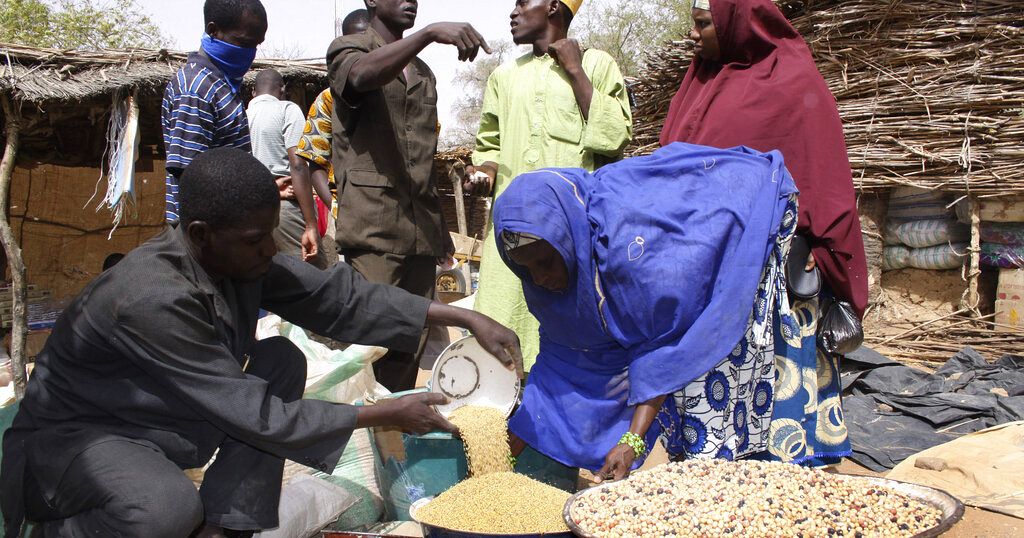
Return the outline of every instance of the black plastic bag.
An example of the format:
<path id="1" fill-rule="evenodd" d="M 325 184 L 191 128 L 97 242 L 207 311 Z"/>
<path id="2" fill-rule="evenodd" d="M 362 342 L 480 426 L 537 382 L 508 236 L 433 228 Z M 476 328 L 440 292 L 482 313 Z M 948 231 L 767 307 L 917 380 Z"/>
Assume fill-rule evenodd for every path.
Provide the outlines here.
<path id="1" fill-rule="evenodd" d="M 862 345 L 864 337 L 863 328 L 860 320 L 849 303 L 832 298 L 824 301 L 825 305 L 817 328 L 817 345 L 825 352 L 843 355 L 852 352 Z"/>

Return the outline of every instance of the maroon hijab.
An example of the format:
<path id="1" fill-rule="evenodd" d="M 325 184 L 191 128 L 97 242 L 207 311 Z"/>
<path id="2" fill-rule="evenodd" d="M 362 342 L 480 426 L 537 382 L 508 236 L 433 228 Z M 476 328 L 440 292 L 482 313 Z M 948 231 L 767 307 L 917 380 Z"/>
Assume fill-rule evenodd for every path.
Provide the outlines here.
<path id="1" fill-rule="evenodd" d="M 761 151 L 780 150 L 800 191 L 798 232 L 808 238 L 818 267 L 837 296 L 850 302 L 861 316 L 867 304 L 867 268 L 849 163 L 842 128 L 834 98 L 816 67 L 806 43 L 770 0 L 709 0 L 722 55 L 720 63 L 695 57 L 672 103 L 660 139 L 662 146 L 677 141 L 723 148 L 745 145 Z"/>

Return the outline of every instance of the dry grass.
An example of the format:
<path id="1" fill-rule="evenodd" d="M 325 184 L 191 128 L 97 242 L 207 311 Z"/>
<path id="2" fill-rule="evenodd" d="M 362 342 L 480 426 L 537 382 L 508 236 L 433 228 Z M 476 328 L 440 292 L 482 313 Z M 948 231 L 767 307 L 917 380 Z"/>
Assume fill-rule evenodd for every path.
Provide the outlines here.
<path id="1" fill-rule="evenodd" d="M 15 100 L 40 104 L 49 101 L 84 101 L 127 89 L 162 90 L 170 78 L 187 57 L 187 52 L 160 50 L 108 50 L 87 52 L 27 47 L 13 44 L 0 44 L 0 92 L 10 93 Z M 245 79 L 250 85 L 260 68 L 276 68 L 288 81 L 309 82 L 322 86 L 326 85 L 327 75 L 325 62 L 304 62 L 277 60 L 257 60 Z"/>

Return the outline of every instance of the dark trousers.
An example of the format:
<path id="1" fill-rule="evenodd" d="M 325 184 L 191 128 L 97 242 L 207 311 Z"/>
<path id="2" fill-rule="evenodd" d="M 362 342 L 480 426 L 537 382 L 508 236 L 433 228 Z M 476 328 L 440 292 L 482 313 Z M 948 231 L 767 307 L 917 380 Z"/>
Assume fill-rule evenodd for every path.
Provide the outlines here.
<path id="1" fill-rule="evenodd" d="M 297 202 L 282 199 L 279 215 L 279 226 L 273 231 L 274 239 L 279 252 L 288 256 L 302 259 L 302 248 L 301 239 L 305 229 L 305 222 Z M 322 241 L 318 237 L 318 254 L 311 264 L 320 269 L 327 269 L 327 258 Z"/>
<path id="2" fill-rule="evenodd" d="M 396 286 L 418 296 L 433 299 L 435 294 L 436 266 L 436 258 L 429 256 L 408 256 L 386 253 L 356 250 L 345 250 L 344 254 L 347 262 L 368 281 Z M 414 389 L 419 368 L 419 358 L 425 346 L 427 333 L 424 329 L 416 354 L 391 351 L 373 364 L 374 373 L 378 381 L 392 392 L 399 392 Z"/>
<path id="3" fill-rule="evenodd" d="M 229 529 L 248 530 L 275 528 L 278 524 L 278 511 L 284 462 L 282 458 L 261 451 L 226 436 L 198 491 L 181 469 L 152 444 L 128 439 L 99 443 L 81 453 L 68 468 L 52 500 L 45 500 L 33 478 L 31 468 L 26 471 L 25 501 L 27 519 L 40 522 L 46 537 L 102 536 L 107 537 L 188 537 L 202 521 Z M 303 353 L 284 337 L 274 337 L 259 342 L 254 346 L 246 373 L 267 380 L 271 393 L 287 402 L 301 399 L 305 384 L 306 365 Z"/>

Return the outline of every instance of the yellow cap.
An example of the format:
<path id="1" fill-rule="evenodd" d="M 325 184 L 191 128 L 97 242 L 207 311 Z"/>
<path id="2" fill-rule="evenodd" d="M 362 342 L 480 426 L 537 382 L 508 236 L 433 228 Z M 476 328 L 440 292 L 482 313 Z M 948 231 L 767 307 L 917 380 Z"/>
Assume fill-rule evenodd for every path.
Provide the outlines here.
<path id="1" fill-rule="evenodd" d="M 559 0 L 564 4 L 570 9 L 574 16 L 576 15 L 584 0 Z"/>

